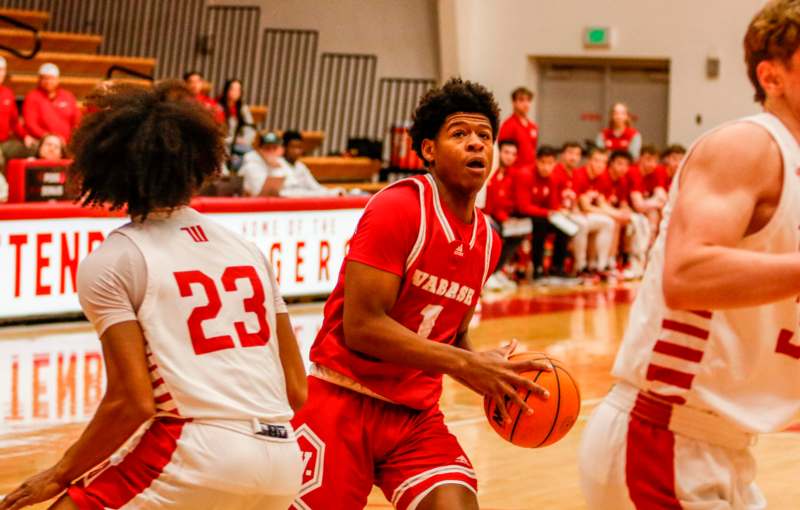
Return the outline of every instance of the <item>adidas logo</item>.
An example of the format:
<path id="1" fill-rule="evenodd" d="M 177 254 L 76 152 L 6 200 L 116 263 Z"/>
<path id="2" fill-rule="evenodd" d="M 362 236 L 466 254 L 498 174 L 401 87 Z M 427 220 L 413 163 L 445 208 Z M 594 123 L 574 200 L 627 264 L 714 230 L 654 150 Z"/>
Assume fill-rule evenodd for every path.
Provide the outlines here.
<path id="1" fill-rule="evenodd" d="M 466 465 L 467 466 L 471 466 L 471 465 L 467 458 L 463 455 L 457 457 L 454 462 L 460 464 Z"/>
<path id="2" fill-rule="evenodd" d="M 454 255 L 462 257 L 464 256 L 464 253 L 463 244 L 459 244 L 456 248 L 454 252 Z"/>

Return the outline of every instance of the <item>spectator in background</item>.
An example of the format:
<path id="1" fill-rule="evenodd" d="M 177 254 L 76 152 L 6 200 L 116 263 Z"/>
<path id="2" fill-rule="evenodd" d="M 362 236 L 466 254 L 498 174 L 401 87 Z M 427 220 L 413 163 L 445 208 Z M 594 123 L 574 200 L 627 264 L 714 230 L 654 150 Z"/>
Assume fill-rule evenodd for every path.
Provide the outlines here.
<path id="1" fill-rule="evenodd" d="M 285 180 L 279 194 L 285 197 L 326 196 L 342 194 L 342 189 L 329 189 L 318 182 L 305 164 L 300 159 L 304 154 L 304 146 L 301 134 L 297 131 L 289 130 L 283 133 L 283 157 L 279 158 L 281 165 L 285 170 Z"/>
<path id="2" fill-rule="evenodd" d="M 517 145 L 518 151 L 517 162 L 518 167 L 535 165 L 538 136 L 538 127 L 536 123 L 527 117 L 535 94 L 525 87 L 518 87 L 511 93 L 513 112 L 503 123 L 498 134 L 498 140 L 513 140 Z"/>
<path id="3" fill-rule="evenodd" d="M 225 83 L 218 101 L 222 108 L 226 122 L 227 132 L 225 143 L 230 155 L 232 169 L 237 170 L 241 165 L 241 161 L 244 154 L 251 150 L 256 133 L 253 117 L 247 105 L 243 104 L 243 90 L 241 81 L 237 79 L 228 79 Z"/>
<path id="4" fill-rule="evenodd" d="M 535 279 L 545 276 L 544 267 L 544 246 L 547 236 L 551 234 L 555 236 L 550 271 L 550 276 L 565 277 L 564 264 L 567 254 L 567 247 L 570 237 L 555 226 L 549 221 L 550 215 L 562 208 L 560 197 L 554 194 L 551 178 L 557 162 L 558 150 L 546 145 L 538 148 L 536 166 L 519 167 L 515 175 L 514 186 L 514 203 L 517 214 L 531 218 L 533 224 L 532 247 L 532 259 Z"/>
<path id="5" fill-rule="evenodd" d="M 221 124 L 225 124 L 225 116 L 221 107 L 216 101 L 204 93 L 205 81 L 201 73 L 193 70 L 184 74 L 183 78 L 186 85 L 190 92 L 200 104 L 204 106 L 211 114 L 216 121 Z"/>
<path id="6" fill-rule="evenodd" d="M 486 283 L 487 288 L 494 290 L 512 290 L 516 288 L 516 283 L 509 279 L 504 270 L 521 243 L 522 237 L 505 235 L 503 225 L 512 215 L 514 211 L 513 188 L 513 179 L 516 171 L 517 147 L 515 142 L 510 140 L 500 140 L 498 144 L 499 150 L 499 166 L 489 179 L 486 190 L 486 204 L 484 211 L 490 218 L 492 227 L 502 237 L 503 241 L 496 272 L 490 276 Z"/>
<path id="7" fill-rule="evenodd" d="M 60 87 L 59 76 L 59 69 L 55 64 L 45 63 L 39 69 L 39 78 L 38 87 L 27 94 L 23 104 L 23 116 L 27 133 L 37 141 L 49 133 L 57 134 L 66 143 L 70 138 L 73 131 L 79 124 L 81 115 L 75 96 L 69 91 Z M 33 142 L 29 139 L 25 145 Z"/>
<path id="8" fill-rule="evenodd" d="M 667 175 L 667 191 L 668 191 L 673 178 L 677 172 L 686 153 L 686 148 L 678 144 L 674 144 L 667 147 L 662 154 L 662 162 L 665 168 Z"/>
<path id="9" fill-rule="evenodd" d="M 619 150 L 611 153 L 608 165 L 608 173 L 612 186 L 611 194 L 606 198 L 611 205 L 629 216 L 628 227 L 624 229 L 626 251 L 629 255 L 629 267 L 623 276 L 627 278 L 638 278 L 643 275 L 650 238 L 650 225 L 647 217 L 643 214 L 639 213 L 633 205 L 633 195 L 640 195 L 635 189 L 636 185 L 631 174 L 632 157 L 628 152 Z"/>
<path id="10" fill-rule="evenodd" d="M 635 160 L 639 158 L 642 143 L 641 134 L 632 125 L 632 121 L 626 104 L 620 102 L 613 105 L 611 109 L 608 127 L 604 128 L 597 136 L 596 141 L 596 145 L 605 149 L 610 152 L 621 150 L 629 152 Z"/>
<path id="11" fill-rule="evenodd" d="M 0 55 L 0 174 L 4 174 L 6 161 L 17 158 L 23 158 L 29 155 L 30 151 L 24 143 L 32 145 L 36 142 L 28 136 L 19 117 L 15 96 L 12 90 L 4 85 L 7 69 L 7 63 L 5 58 Z"/>
<path id="12" fill-rule="evenodd" d="M 628 218 L 623 212 L 619 211 L 608 203 L 605 197 L 610 193 L 612 186 L 606 170 L 608 159 L 608 154 L 602 147 L 594 147 L 590 148 L 585 166 L 575 170 L 573 183 L 580 209 L 586 216 L 588 224 L 610 224 L 611 228 L 604 227 L 600 229 L 595 237 L 594 254 L 596 260 L 588 260 L 589 273 L 598 273 L 602 276 L 608 276 L 612 268 L 611 264 L 612 256 L 616 251 L 614 240 L 618 238 L 619 224 L 626 223 Z"/>
<path id="13" fill-rule="evenodd" d="M 649 220 L 651 233 L 651 243 L 657 232 L 661 216 L 661 210 L 667 202 L 668 175 L 665 168 L 659 164 L 659 153 L 653 145 L 642 146 L 641 155 L 637 164 L 629 169 L 632 183 L 631 198 L 631 204 L 634 210 L 646 216 Z"/>
<path id="14" fill-rule="evenodd" d="M 58 135 L 52 133 L 48 133 L 41 138 L 37 147 L 35 155 L 35 159 L 51 161 L 57 161 L 66 159 L 66 147 L 63 141 Z"/>
<path id="15" fill-rule="evenodd" d="M 286 167 L 281 161 L 282 149 L 280 137 L 273 132 L 264 132 L 257 137 L 254 144 L 254 149 L 244 155 L 243 162 L 238 174 L 243 178 L 243 191 L 246 196 L 254 197 L 263 196 L 278 196 L 286 176 Z"/>

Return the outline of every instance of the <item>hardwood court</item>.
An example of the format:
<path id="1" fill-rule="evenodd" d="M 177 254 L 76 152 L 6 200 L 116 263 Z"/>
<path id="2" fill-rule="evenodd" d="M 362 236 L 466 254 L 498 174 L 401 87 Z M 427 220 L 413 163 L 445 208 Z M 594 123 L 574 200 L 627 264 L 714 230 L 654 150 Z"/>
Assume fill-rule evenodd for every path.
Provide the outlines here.
<path id="1" fill-rule="evenodd" d="M 486 424 L 479 397 L 447 378 L 441 403 L 450 427 L 471 458 L 479 476 L 481 507 L 488 510 L 585 509 L 578 484 L 577 451 L 586 418 L 611 385 L 609 370 L 624 329 L 635 287 L 622 286 L 608 289 L 562 290 L 523 289 L 515 294 L 488 296 L 482 307 L 479 321 L 472 333 L 473 344 L 481 348 L 491 347 L 516 336 L 529 350 L 544 351 L 564 362 L 580 385 L 584 402 L 581 420 L 560 443 L 538 450 L 522 449 L 503 442 Z M 24 478 L 52 464 L 80 431 L 96 400 L 97 385 L 103 380 L 96 372 L 97 343 L 85 323 L 0 330 L 0 474 L 0 494 L 5 494 Z M 758 481 L 773 509 L 792 509 L 800 499 L 800 484 L 795 483 L 800 462 L 800 435 L 795 431 L 763 436 L 755 448 L 759 469 Z M 302 341 L 309 342 L 320 321 L 321 304 L 291 310 L 296 323 L 303 328 Z M 369 509 L 391 508 L 377 489 L 370 497 Z"/>

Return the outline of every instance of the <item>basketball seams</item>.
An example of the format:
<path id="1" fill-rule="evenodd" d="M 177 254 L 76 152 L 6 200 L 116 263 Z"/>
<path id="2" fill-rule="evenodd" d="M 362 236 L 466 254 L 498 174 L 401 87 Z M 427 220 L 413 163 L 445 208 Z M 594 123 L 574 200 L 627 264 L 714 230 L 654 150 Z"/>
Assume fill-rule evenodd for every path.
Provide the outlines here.
<path id="1" fill-rule="evenodd" d="M 536 446 L 537 448 L 543 445 L 550 437 L 555 429 L 556 424 L 558 420 L 560 413 L 561 395 L 560 378 L 558 374 L 558 368 L 553 361 L 549 358 L 547 358 L 553 370 L 556 380 L 556 385 L 558 393 L 556 404 L 556 410 L 552 421 L 550 430 L 543 440 Z"/>
<path id="2" fill-rule="evenodd" d="M 520 419 L 522 415 L 523 410 L 521 407 L 516 417 L 509 436 L 508 441 L 513 442 L 513 438 Z M 541 369 L 533 380 L 534 383 L 537 382 L 542 373 Z M 526 403 L 531 394 L 531 390 L 528 391 L 523 401 Z M 532 361 L 538 361 L 542 359 L 548 359 L 546 358 L 538 358 Z"/>

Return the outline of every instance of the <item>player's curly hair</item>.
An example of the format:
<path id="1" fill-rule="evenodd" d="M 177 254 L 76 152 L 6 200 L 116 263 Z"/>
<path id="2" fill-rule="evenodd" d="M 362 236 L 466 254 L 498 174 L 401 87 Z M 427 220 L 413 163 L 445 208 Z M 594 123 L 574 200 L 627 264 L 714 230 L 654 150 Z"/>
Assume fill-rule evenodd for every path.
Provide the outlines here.
<path id="1" fill-rule="evenodd" d="M 410 130 L 413 150 L 424 160 L 421 147 L 423 139 L 435 139 L 448 116 L 457 113 L 477 113 L 487 117 L 492 127 L 493 138 L 496 138 L 498 131 L 499 108 L 493 94 L 483 86 L 475 82 L 465 81 L 460 78 L 451 78 L 442 87 L 432 89 L 422 96 L 413 115 L 413 124 Z M 430 163 L 425 161 L 426 166 Z"/>
<path id="2" fill-rule="evenodd" d="M 134 219 L 144 219 L 155 209 L 173 209 L 187 203 L 208 177 L 218 173 L 225 154 L 223 133 L 210 114 L 194 101 L 172 100 L 157 89 L 147 89 L 113 84 L 106 92 L 92 97 L 92 113 L 86 115 L 71 139 L 70 150 L 74 157 L 70 175 L 80 183 L 82 205 L 86 206 L 107 204 L 113 210 L 125 207 Z"/>

